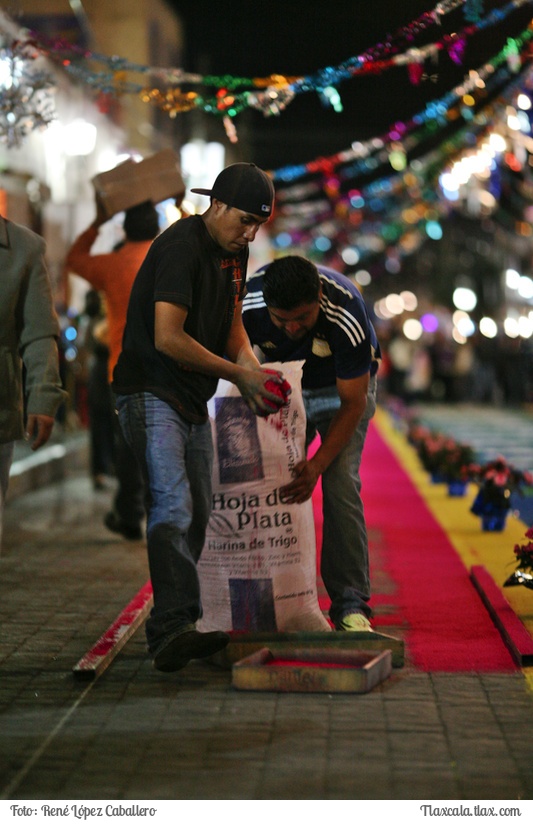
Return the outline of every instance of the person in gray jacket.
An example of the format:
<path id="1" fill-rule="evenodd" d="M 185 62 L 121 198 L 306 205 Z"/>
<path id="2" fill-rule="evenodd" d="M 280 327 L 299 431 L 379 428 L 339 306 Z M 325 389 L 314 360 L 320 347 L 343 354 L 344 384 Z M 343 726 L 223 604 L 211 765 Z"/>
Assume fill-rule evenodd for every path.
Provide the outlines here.
<path id="1" fill-rule="evenodd" d="M 15 441 L 24 437 L 31 442 L 31 449 L 36 450 L 48 441 L 53 428 L 56 412 L 66 396 L 61 386 L 57 341 L 59 334 L 59 326 L 53 303 L 51 289 L 44 257 L 45 243 L 41 237 L 27 228 L 0 216 L 0 483 L 0 543 L 4 502 L 6 497 Z"/>

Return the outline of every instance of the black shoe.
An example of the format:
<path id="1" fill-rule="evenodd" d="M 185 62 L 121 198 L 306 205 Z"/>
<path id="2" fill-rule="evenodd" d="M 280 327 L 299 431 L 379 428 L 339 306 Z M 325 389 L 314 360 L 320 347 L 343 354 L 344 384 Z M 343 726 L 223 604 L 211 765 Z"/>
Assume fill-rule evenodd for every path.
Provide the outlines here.
<path id="1" fill-rule="evenodd" d="M 143 533 L 140 527 L 129 526 L 122 521 L 120 519 L 112 510 L 104 516 L 104 525 L 110 530 L 121 535 L 128 540 L 139 540 L 143 538 Z"/>
<path id="2" fill-rule="evenodd" d="M 174 638 L 156 652 L 153 657 L 153 664 L 154 668 L 163 672 L 173 672 L 183 668 L 192 659 L 208 657 L 225 648 L 229 642 L 230 638 L 225 632 L 217 631 L 202 633 L 193 628 L 186 630 Z"/>

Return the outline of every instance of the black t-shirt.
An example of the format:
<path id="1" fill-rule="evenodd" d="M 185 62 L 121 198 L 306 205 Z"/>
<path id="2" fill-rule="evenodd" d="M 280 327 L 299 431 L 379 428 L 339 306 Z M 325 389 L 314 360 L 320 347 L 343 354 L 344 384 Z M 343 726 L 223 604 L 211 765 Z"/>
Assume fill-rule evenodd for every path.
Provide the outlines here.
<path id="1" fill-rule="evenodd" d="M 207 420 L 207 401 L 215 392 L 218 379 L 181 367 L 177 361 L 155 349 L 155 303 L 160 301 L 183 305 L 189 308 L 184 331 L 217 356 L 224 356 L 236 302 L 242 299 L 248 256 L 247 248 L 237 255 L 231 255 L 216 244 L 209 234 L 201 217 L 193 216 L 176 222 L 154 240 L 138 273 L 131 292 L 121 354 L 114 371 L 113 390 L 118 394 L 149 392 L 166 401 L 191 422 L 198 423 Z"/>

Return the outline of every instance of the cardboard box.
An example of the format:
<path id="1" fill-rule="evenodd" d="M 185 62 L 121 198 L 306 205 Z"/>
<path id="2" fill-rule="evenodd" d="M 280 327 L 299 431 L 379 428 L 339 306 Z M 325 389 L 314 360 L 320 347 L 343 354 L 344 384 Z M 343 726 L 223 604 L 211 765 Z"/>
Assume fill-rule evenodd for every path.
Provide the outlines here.
<path id="1" fill-rule="evenodd" d="M 183 196 L 185 187 L 179 168 L 179 159 L 172 149 L 165 149 L 139 162 L 128 159 L 110 171 L 96 175 L 92 180 L 95 190 L 101 201 L 108 217 L 150 199 L 155 204 L 168 198 Z"/>

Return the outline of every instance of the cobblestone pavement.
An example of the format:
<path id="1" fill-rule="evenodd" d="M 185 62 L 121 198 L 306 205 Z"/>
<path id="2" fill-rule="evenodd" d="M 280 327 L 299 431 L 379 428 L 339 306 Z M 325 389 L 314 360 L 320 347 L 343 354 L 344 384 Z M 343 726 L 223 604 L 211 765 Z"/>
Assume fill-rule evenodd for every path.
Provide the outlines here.
<path id="1" fill-rule="evenodd" d="M 406 651 L 406 665 L 369 693 L 361 695 L 238 692 L 231 686 L 231 673 L 205 662 L 194 662 L 176 674 L 155 673 L 146 655 L 143 629 L 139 629 L 100 678 L 90 682 L 75 681 L 71 669 L 113 621 L 148 578 L 144 542 L 127 542 L 109 533 L 101 523 L 113 490 L 94 492 L 84 471 L 76 470 L 42 488 L 11 498 L 5 512 L 4 543 L 0 560 L 0 751 L 1 799 L 93 799 L 358 800 L 533 800 L 533 702 L 525 674 L 427 673 L 415 670 Z M 389 633 L 403 637 L 400 626 Z"/>

